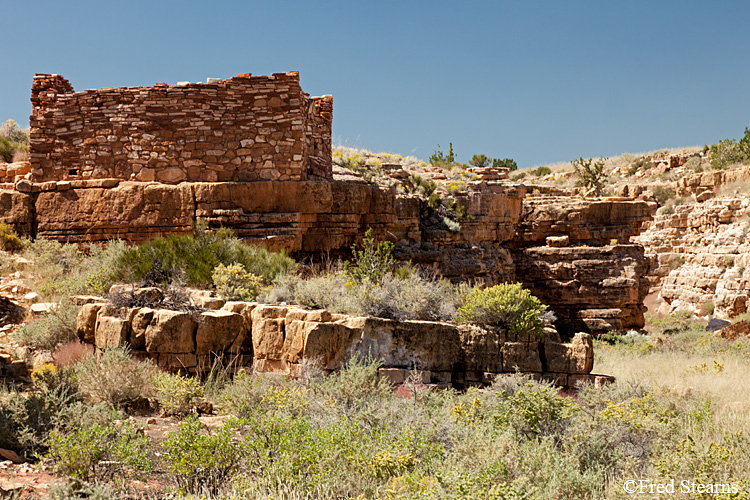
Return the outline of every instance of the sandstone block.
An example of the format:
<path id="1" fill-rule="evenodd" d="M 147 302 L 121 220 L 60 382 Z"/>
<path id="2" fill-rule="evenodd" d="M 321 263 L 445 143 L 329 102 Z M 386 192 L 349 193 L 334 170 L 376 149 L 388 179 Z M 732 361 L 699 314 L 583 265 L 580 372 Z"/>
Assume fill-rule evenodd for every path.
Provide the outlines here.
<path id="1" fill-rule="evenodd" d="M 703 202 L 713 197 L 714 195 L 713 191 L 711 190 L 705 190 L 695 195 L 695 198 L 696 202 Z"/>
<path id="2" fill-rule="evenodd" d="M 189 314 L 184 312 L 160 309 L 155 311 L 151 320 L 145 332 L 145 347 L 148 352 L 169 353 L 191 353 L 195 351 L 195 333 L 198 325 Z"/>
<path id="3" fill-rule="evenodd" d="M 463 354 L 463 361 L 465 369 L 498 373 L 503 371 L 502 352 L 502 347 L 506 339 L 505 332 L 499 329 L 487 328 L 483 328 L 476 325 L 464 324 L 460 324 L 458 328 Z"/>
<path id="4" fill-rule="evenodd" d="M 140 308 L 134 315 L 131 321 L 131 325 L 129 341 L 132 349 L 137 350 L 145 349 L 146 339 L 146 331 L 153 317 L 155 310 L 148 308 Z"/>
<path id="5" fill-rule="evenodd" d="M 278 360 L 282 359 L 285 334 L 285 323 L 283 318 L 255 319 L 253 318 L 252 334 L 253 352 L 255 358 L 260 359 L 269 359 Z M 253 317 L 255 314 L 256 308 L 253 312 Z"/>
<path id="6" fill-rule="evenodd" d="M 398 368 L 381 368 L 377 371 L 379 376 L 388 380 L 392 385 L 400 385 L 412 380 L 417 383 L 428 384 L 431 379 L 431 375 L 429 371 L 410 370 Z"/>
<path id="7" fill-rule="evenodd" d="M 542 372 L 542 366 L 538 350 L 535 345 L 524 342 L 507 342 L 502 346 L 503 366 L 503 372 L 512 372 L 517 369 L 523 372 Z"/>
<path id="8" fill-rule="evenodd" d="M 161 181 L 167 183 L 177 183 L 186 180 L 187 177 L 185 173 L 182 169 L 176 167 L 172 167 L 167 169 L 158 171 L 156 174 L 156 178 Z"/>
<path id="9" fill-rule="evenodd" d="M 95 337 L 95 346 L 99 349 L 118 347 L 127 343 L 130 331 L 130 322 L 128 317 L 123 318 L 102 314 L 103 310 L 100 310 L 97 319 L 97 323 Z"/>
<path id="10" fill-rule="evenodd" d="M 93 304 L 86 304 L 81 307 L 78 314 L 76 324 L 76 332 L 77 336 L 82 343 L 89 344 L 95 344 L 95 338 L 97 315 L 104 304 L 100 303 L 95 303 Z"/>
<path id="11" fill-rule="evenodd" d="M 212 311 L 207 311 L 201 314 L 196 333 L 196 354 L 218 353 L 222 352 L 230 348 L 237 337 L 241 335 L 244 327 L 242 315 L 224 310 L 216 310 Z"/>
<path id="12" fill-rule="evenodd" d="M 747 320 L 741 320 L 721 329 L 714 333 L 714 337 L 722 338 L 733 341 L 738 339 L 741 337 L 745 337 L 750 336 L 750 325 Z"/>
<path id="13" fill-rule="evenodd" d="M 257 303 L 243 302 L 236 301 L 234 302 L 227 302 L 221 309 L 241 315 L 243 319 L 243 327 L 229 350 L 235 353 L 245 353 L 252 354 L 252 310 L 258 305 Z"/>
<path id="14" fill-rule="evenodd" d="M 548 236 L 546 239 L 546 243 L 548 247 L 567 247 L 570 243 L 570 239 L 568 235 L 562 236 Z"/>

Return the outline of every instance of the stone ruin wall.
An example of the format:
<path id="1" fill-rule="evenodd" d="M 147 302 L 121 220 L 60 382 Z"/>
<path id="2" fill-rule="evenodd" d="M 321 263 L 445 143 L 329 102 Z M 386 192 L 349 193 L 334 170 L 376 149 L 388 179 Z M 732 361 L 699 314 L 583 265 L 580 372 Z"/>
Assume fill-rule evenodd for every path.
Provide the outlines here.
<path id="1" fill-rule="evenodd" d="M 332 96 L 310 97 L 302 91 L 297 71 L 252 77 L 249 73 L 215 83 L 170 85 L 158 84 L 152 87 L 108 88 L 75 92 L 69 82 L 60 75 L 36 75 L 33 82 L 30 148 L 32 180 L 37 182 L 111 178 L 123 180 L 158 181 L 167 183 L 233 181 L 331 179 L 331 151 Z"/>

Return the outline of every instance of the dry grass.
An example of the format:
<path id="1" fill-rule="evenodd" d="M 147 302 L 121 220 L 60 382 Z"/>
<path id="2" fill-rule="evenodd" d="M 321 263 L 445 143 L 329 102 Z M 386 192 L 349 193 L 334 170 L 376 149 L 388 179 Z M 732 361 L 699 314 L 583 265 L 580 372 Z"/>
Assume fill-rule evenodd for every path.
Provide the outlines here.
<path id="1" fill-rule="evenodd" d="M 596 350 L 595 372 L 615 375 L 619 383 L 645 385 L 670 394 L 678 398 L 690 398 L 705 399 L 711 402 L 715 417 L 723 429 L 736 431 L 750 427 L 750 386 L 746 382 L 750 366 L 750 360 L 741 341 L 735 343 L 709 338 L 709 334 L 696 335 L 692 334 L 677 334 L 675 339 L 667 339 L 666 344 L 649 340 L 637 345 L 626 346 L 597 343 Z"/>

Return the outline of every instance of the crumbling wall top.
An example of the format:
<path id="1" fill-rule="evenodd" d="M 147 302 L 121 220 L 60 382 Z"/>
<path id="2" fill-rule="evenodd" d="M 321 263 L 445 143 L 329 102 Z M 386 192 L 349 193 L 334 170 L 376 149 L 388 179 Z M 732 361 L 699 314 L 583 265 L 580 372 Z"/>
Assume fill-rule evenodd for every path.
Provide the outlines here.
<path id="1" fill-rule="evenodd" d="M 175 183 L 183 181 L 204 181 L 302 180 L 331 177 L 331 146 L 332 96 L 312 98 L 300 88 L 298 71 L 261 76 L 244 73 L 225 80 L 208 79 L 208 83 L 182 82 L 176 85 L 158 83 L 151 87 L 120 87 L 74 92 L 72 85 L 63 76 L 39 74 L 35 76 L 32 88 L 32 104 L 30 154 L 32 172 L 36 181 L 108 178 Z"/>

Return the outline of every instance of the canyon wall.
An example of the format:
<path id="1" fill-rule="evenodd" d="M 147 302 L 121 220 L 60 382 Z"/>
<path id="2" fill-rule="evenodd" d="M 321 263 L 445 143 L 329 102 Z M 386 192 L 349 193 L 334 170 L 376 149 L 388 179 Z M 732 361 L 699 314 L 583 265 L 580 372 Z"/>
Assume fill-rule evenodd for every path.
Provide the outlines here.
<path id="1" fill-rule="evenodd" d="M 750 289 L 750 245 L 747 236 L 750 231 L 750 199 L 744 196 L 719 196 L 702 202 L 677 206 L 672 210 L 661 210 L 655 217 L 649 228 L 633 240 L 648 248 L 656 263 L 650 277 L 653 291 L 657 298 L 655 311 L 662 314 L 685 310 L 701 315 L 715 314 L 720 316 L 731 317 L 747 312 Z"/>

